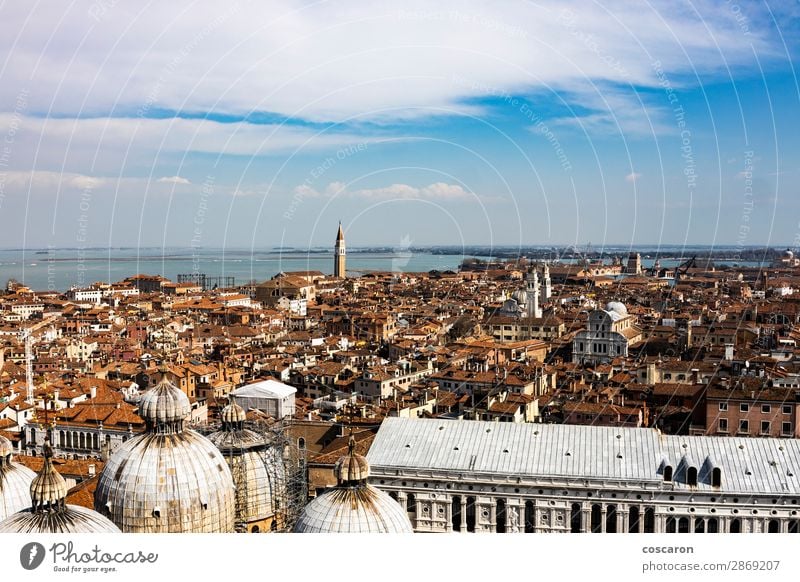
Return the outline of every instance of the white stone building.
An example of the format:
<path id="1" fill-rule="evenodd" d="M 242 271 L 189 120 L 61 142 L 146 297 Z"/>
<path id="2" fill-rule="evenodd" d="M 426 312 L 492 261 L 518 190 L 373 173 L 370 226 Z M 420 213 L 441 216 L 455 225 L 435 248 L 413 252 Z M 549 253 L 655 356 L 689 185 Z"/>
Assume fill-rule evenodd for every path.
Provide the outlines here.
<path id="1" fill-rule="evenodd" d="M 617 302 L 609 302 L 605 309 L 597 309 L 590 312 L 586 329 L 577 333 L 572 343 L 572 362 L 589 364 L 608 363 L 615 358 L 628 356 L 628 347 L 641 341 L 642 332 L 635 324 L 634 318 L 630 316 L 624 304 Z"/>
<path id="2" fill-rule="evenodd" d="M 371 469 L 370 483 L 385 491 L 405 507 L 416 532 L 519 532 L 694 533 L 739 532 L 800 533 L 800 440 L 664 435 L 654 429 L 545 424 L 521 424 L 455 420 L 386 418 L 367 456 Z"/>

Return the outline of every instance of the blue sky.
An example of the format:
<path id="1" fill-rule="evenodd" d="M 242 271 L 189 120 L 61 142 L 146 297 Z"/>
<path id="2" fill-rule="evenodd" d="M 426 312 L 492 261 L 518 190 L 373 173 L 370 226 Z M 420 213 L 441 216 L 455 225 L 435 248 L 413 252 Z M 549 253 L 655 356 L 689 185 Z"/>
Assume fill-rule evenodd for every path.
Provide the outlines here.
<path id="1" fill-rule="evenodd" d="M 254 247 L 328 245 L 341 219 L 350 245 L 447 244 L 696 244 L 797 246 L 800 235 L 798 80 L 796 74 L 798 4 L 783 2 L 489 2 L 379 2 L 258 2 L 144 4 L 123 1 L 65 4 L 53 2 L 0 7 L 0 43 L 6 56 L 0 66 L 0 246 L 159 246 Z"/>

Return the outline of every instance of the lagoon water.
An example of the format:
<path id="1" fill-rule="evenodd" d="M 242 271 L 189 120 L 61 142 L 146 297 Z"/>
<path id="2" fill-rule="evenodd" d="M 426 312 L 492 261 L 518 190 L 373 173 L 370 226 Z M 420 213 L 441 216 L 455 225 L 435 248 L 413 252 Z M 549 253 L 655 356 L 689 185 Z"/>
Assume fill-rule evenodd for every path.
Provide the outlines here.
<path id="1" fill-rule="evenodd" d="M 318 270 L 324 273 L 332 273 L 333 253 L 327 249 L 297 250 L 273 250 L 162 248 L 66 249 L 0 249 L 0 285 L 13 278 L 36 290 L 64 291 L 73 286 L 85 286 L 97 281 L 114 283 L 137 273 L 160 275 L 176 281 L 178 274 L 204 273 L 208 277 L 232 276 L 236 284 L 265 280 L 282 271 Z M 383 251 L 348 250 L 347 270 L 354 275 L 371 271 L 422 272 L 433 270 L 456 270 L 467 255 L 461 254 L 435 254 L 431 252 L 387 249 Z M 662 267 L 669 268 L 679 264 L 681 260 L 661 259 Z M 758 262 L 739 261 L 734 263 L 743 266 L 760 266 Z M 642 263 L 645 268 L 651 267 L 655 259 L 643 258 Z M 735 264 L 731 261 L 717 261 L 720 265 Z M 563 262 L 575 262 L 568 259 Z"/>
<path id="2" fill-rule="evenodd" d="M 138 273 L 160 275 L 176 281 L 178 274 L 203 273 L 209 277 L 230 276 L 235 277 L 235 284 L 244 284 L 252 280 L 263 281 L 282 271 L 318 270 L 324 273 L 332 273 L 334 255 L 329 251 L 305 251 L 243 250 L 156 248 L 122 249 L 56 249 L 0 250 L 0 285 L 13 278 L 36 290 L 53 290 L 64 291 L 73 286 L 85 286 L 97 281 L 116 282 Z M 348 272 L 388 271 L 411 272 L 457 269 L 465 256 L 389 250 L 385 252 L 348 252 L 347 263 Z"/>

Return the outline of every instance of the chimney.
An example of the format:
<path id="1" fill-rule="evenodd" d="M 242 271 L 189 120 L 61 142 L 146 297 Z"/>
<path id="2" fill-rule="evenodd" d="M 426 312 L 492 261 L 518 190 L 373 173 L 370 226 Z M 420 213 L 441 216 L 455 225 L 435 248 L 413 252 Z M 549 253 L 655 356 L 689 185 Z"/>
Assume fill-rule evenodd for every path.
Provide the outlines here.
<path id="1" fill-rule="evenodd" d="M 96 472 L 96 468 L 95 464 L 90 464 L 88 467 L 88 474 L 90 478 L 95 476 Z"/>
<path id="2" fill-rule="evenodd" d="M 96 398 L 97 394 L 97 390 L 96 386 L 90 386 L 90 398 L 92 399 Z"/>

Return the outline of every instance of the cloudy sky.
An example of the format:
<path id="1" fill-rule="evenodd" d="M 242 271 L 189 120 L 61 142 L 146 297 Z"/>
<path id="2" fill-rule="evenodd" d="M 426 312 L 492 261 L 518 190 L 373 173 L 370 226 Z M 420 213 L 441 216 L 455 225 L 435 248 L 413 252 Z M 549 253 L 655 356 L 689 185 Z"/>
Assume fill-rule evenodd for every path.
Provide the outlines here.
<path id="1" fill-rule="evenodd" d="M 350 245 L 439 244 L 638 244 L 797 245 L 800 240 L 800 88 L 794 66 L 798 53 L 799 3 L 736 0 L 447 2 L 407 1 L 134 2 L 127 0 L 53 1 L 0 4 L 0 247 L 157 246 L 255 247 L 329 245 L 341 219 Z"/>

